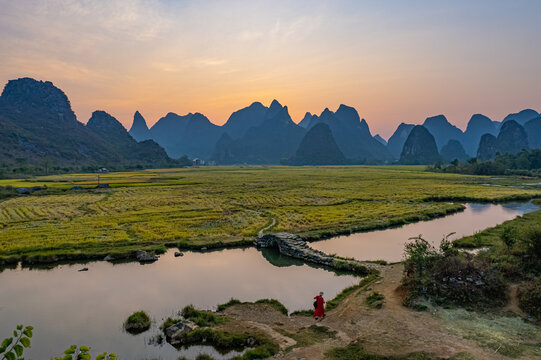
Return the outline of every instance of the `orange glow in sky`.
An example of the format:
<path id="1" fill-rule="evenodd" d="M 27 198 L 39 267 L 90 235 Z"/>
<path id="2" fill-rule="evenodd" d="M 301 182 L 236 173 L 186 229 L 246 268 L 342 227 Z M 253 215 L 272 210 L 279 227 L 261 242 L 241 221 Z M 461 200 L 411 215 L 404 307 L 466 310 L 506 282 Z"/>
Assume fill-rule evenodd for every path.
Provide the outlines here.
<path id="1" fill-rule="evenodd" d="M 27 76 L 50 81 L 66 92 L 80 121 L 86 122 L 94 109 L 106 110 L 129 128 L 135 111 L 139 110 L 150 125 L 169 112 L 201 112 L 216 124 L 223 124 L 232 112 L 257 101 L 267 105 L 275 98 L 288 107 L 294 122 L 300 121 L 306 111 L 319 114 L 325 107 L 335 110 L 341 103 L 354 106 L 371 127 L 372 133 L 389 137 L 400 122 L 422 123 L 427 116 L 443 114 L 454 124 L 464 129 L 472 113 L 482 113 L 496 120 L 525 108 L 541 109 L 541 74 L 538 69 L 541 58 L 540 22 L 541 2 L 524 0 L 435 2 L 431 1 L 230 1 L 86 0 L 16 1 L 0 0 L 0 81 L 4 84 L 10 79 Z"/>

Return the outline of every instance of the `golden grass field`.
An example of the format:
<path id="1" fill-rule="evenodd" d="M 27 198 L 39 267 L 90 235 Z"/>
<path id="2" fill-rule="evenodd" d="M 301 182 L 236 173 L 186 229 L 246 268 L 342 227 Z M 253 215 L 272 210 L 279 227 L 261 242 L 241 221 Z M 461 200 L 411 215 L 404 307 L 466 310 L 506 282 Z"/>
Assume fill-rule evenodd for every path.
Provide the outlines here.
<path id="1" fill-rule="evenodd" d="M 137 248 L 162 249 L 165 245 L 186 247 L 221 246 L 250 243 L 259 230 L 276 218 L 272 231 L 289 231 L 311 238 L 320 238 L 332 235 L 395 225 L 441 215 L 460 210 L 462 201 L 499 201 L 541 197 L 541 187 L 521 185 L 531 180 L 520 178 L 496 178 L 425 172 L 423 167 L 386 166 L 300 167 L 278 167 L 214 167 L 150 170 L 135 172 L 100 174 L 100 182 L 110 184 L 110 189 L 95 189 L 98 174 L 76 174 L 49 176 L 22 180 L 0 180 L 0 186 L 27 187 L 46 184 L 49 190 L 11 198 L 0 202 L 0 257 L 15 259 L 36 258 L 64 255 L 70 258 L 129 252 Z M 84 190 L 69 190 L 76 185 L 88 188 Z"/>

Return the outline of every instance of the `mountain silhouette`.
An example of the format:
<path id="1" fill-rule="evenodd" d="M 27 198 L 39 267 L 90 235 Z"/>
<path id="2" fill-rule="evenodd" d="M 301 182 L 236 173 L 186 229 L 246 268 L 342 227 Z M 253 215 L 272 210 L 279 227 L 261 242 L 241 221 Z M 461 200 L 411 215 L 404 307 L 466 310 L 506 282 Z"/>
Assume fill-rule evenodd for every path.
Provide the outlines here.
<path id="1" fill-rule="evenodd" d="M 486 160 L 494 158 L 498 154 L 515 154 L 525 149 L 529 149 L 528 140 L 528 135 L 525 130 L 524 127 L 514 120 L 508 120 L 503 122 L 497 137 L 487 134 L 482 136 L 477 154 L 478 158 L 482 160 Z"/>
<path id="2" fill-rule="evenodd" d="M 506 122 L 510 120 L 515 120 L 518 124 L 523 125 L 528 121 L 540 116 L 540 115 L 537 111 L 530 109 L 525 109 L 517 113 L 513 113 L 506 116 L 503 121 L 502 125 Z"/>
<path id="3" fill-rule="evenodd" d="M 282 162 L 283 164 L 290 165 L 338 165 L 345 164 L 346 160 L 335 141 L 329 126 L 324 123 L 318 123 L 308 131 L 302 140 L 294 156 Z"/>
<path id="4" fill-rule="evenodd" d="M 217 141 L 223 133 L 223 128 L 210 122 L 209 119 L 200 113 L 192 113 L 182 116 L 172 113 L 168 113 L 165 117 L 161 118 L 155 125 L 150 128 L 150 138 L 154 140 L 164 147 L 170 157 L 174 158 L 178 158 L 184 155 L 191 157 L 208 158 L 211 154 Z"/>
<path id="5" fill-rule="evenodd" d="M 462 161 L 466 160 L 470 158 L 461 143 L 457 140 L 451 139 L 446 145 L 441 148 L 440 154 L 442 158 L 445 162 L 450 162 L 456 160 Z"/>
<path id="6" fill-rule="evenodd" d="M 507 116 L 501 124 L 479 113 L 472 116 L 464 133 L 448 122 L 444 115 L 426 118 L 424 126 L 411 137 L 414 125 L 401 123 L 387 142 L 378 135 L 373 137 L 367 122 L 360 118 L 356 108 L 341 104 L 335 112 L 326 108 L 319 116 L 307 112 L 298 125 L 292 121 L 287 108 L 274 99 L 268 108 L 259 102 L 234 112 L 223 126 L 217 126 L 201 113 L 176 114 L 171 112 L 160 119 L 149 129 L 143 116 L 136 110 L 129 133 L 113 116 L 101 111 L 95 111 L 86 126 L 77 120 L 67 96 L 49 81 L 37 81 L 28 77 L 7 82 L 0 98 L 0 161 L 8 167 L 24 164 L 37 164 L 45 161 L 70 166 L 94 166 L 98 164 L 158 164 L 171 162 L 168 156 L 176 158 L 186 155 L 214 161 L 220 164 L 277 164 L 284 159 L 294 159 L 297 153 L 306 157 L 315 151 L 314 144 L 320 138 L 323 148 L 332 149 L 331 158 L 337 158 L 333 143 L 350 163 L 383 164 L 398 159 L 403 163 L 433 162 L 439 150 L 446 161 L 477 155 L 481 158 L 490 158 L 499 153 L 515 153 L 525 148 L 541 148 L 541 116 L 535 110 L 527 109 Z M 320 124 L 325 124 L 327 128 L 319 127 L 315 133 L 306 134 Z M 432 148 L 432 139 L 436 144 L 436 153 Z M 309 162 L 318 163 L 312 158 Z"/>
<path id="7" fill-rule="evenodd" d="M 404 144 L 400 159 L 400 163 L 410 165 L 431 164 L 441 160 L 434 137 L 424 126 L 416 125 L 411 131 Z"/>
<path id="8" fill-rule="evenodd" d="M 114 134 L 106 134 L 100 130 L 101 126 L 96 123 L 86 126 L 78 121 L 64 92 L 48 81 L 39 81 L 29 78 L 21 78 L 7 83 L 0 97 L 0 138 L 1 162 L 7 166 L 14 166 L 21 162 L 41 166 L 45 163 L 55 164 L 59 166 L 102 166 L 132 164 L 151 164 L 158 165 L 168 162 L 169 159 L 157 144 L 135 153 L 127 150 L 119 151 L 116 142 L 120 130 L 114 124 L 110 129 Z M 118 123 L 124 133 L 120 137 L 123 141 L 127 138 L 137 144 Z"/>
<path id="9" fill-rule="evenodd" d="M 145 120 L 139 111 L 135 111 L 134 117 L 132 125 L 128 133 L 137 141 L 141 141 L 150 139 L 150 133 L 149 129 Z"/>
<path id="10" fill-rule="evenodd" d="M 312 118 L 309 129 L 319 123 L 324 123 L 328 125 L 337 144 L 344 155 L 348 158 L 353 159 L 357 162 L 364 162 L 368 163 L 392 161 L 392 156 L 388 151 L 385 146 L 372 137 L 367 122 L 363 119 L 361 120 L 357 112 L 354 108 L 341 104 L 335 113 L 326 108 L 317 118 Z"/>
<path id="11" fill-rule="evenodd" d="M 144 161 L 163 163 L 167 162 L 168 157 L 164 149 L 152 140 L 145 140 L 141 142 L 137 142 L 126 130 L 119 121 L 104 111 L 94 111 L 91 117 L 87 123 L 86 127 L 91 130 L 109 143 L 116 153 L 120 154 L 126 159 L 137 162 Z"/>
<path id="12" fill-rule="evenodd" d="M 514 120 L 508 120 L 503 123 L 500 129 L 500 131 L 497 137 L 497 144 L 499 152 L 503 154 L 514 154 L 519 152 L 524 149 L 529 149 L 528 140 L 528 136 L 524 128 L 519 123 Z"/>
<path id="13" fill-rule="evenodd" d="M 382 145 L 387 146 L 387 141 L 384 139 L 378 134 L 377 133 L 374 137 L 374 139 L 381 143 Z"/>
<path id="14" fill-rule="evenodd" d="M 302 138 L 304 137 L 306 130 L 293 122 L 289 114 L 287 106 L 282 106 L 278 101 L 274 100 L 266 111 L 263 122 L 260 125 L 249 128 L 243 136 L 236 140 L 231 138 L 232 141 L 222 136 L 219 143 L 217 143 L 210 159 L 221 164 L 238 164 L 242 163 L 255 164 L 279 164 L 282 159 L 290 157 L 296 150 Z"/>
<path id="15" fill-rule="evenodd" d="M 447 144 L 449 140 L 453 139 L 461 142 L 463 136 L 463 132 L 455 126 L 449 123 L 444 115 L 438 115 L 426 119 L 423 125 L 433 136 L 436 142 L 438 149 L 440 149 Z"/>
<path id="16" fill-rule="evenodd" d="M 403 146 L 409 135 L 411 131 L 415 125 L 411 124 L 401 123 L 397 128 L 393 134 L 389 139 L 387 145 L 388 151 L 395 157 L 393 158 L 399 159 L 402 152 Z"/>
<path id="17" fill-rule="evenodd" d="M 300 126 L 306 129 L 307 129 L 311 128 L 313 124 L 311 123 L 318 119 L 317 115 L 313 115 L 309 112 L 306 112 L 305 116 L 303 118 L 298 124 Z"/>
<path id="18" fill-rule="evenodd" d="M 469 121 L 465 132 L 464 133 L 463 140 L 462 144 L 467 154 L 473 157 L 476 156 L 480 141 L 482 135 L 486 134 L 490 134 L 496 136 L 498 133 L 499 128 L 492 120 L 485 116 L 481 114 L 474 114 Z"/>
<path id="19" fill-rule="evenodd" d="M 269 109 L 259 102 L 254 102 L 249 106 L 232 113 L 227 122 L 223 126 L 223 130 L 229 134 L 233 139 L 237 139 L 243 136 L 249 128 L 261 125 L 265 119 L 268 110 Z"/>
<path id="20" fill-rule="evenodd" d="M 477 153 L 477 158 L 483 161 L 491 159 L 495 157 L 499 153 L 498 148 L 498 144 L 496 136 L 489 134 L 484 134 L 480 140 L 479 147 Z"/>
<path id="21" fill-rule="evenodd" d="M 541 116 L 540 116 L 526 122 L 523 127 L 528 135 L 528 143 L 531 149 L 541 149 Z"/>

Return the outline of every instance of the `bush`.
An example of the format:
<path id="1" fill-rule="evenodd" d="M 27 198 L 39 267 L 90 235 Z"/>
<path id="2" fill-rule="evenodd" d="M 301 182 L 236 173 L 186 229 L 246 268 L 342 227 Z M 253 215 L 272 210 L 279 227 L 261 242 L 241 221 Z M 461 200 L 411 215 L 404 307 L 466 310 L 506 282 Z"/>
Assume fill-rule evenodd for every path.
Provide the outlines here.
<path id="1" fill-rule="evenodd" d="M 225 322 L 228 320 L 224 316 L 216 315 L 206 311 L 201 311 L 196 309 L 191 305 L 184 307 L 181 313 L 184 318 L 193 322 L 198 326 L 205 327 L 217 325 Z M 166 321 L 171 320 L 169 317 Z"/>
<path id="2" fill-rule="evenodd" d="M 150 318 L 148 314 L 143 311 L 138 311 L 130 315 L 126 321 L 124 327 L 126 331 L 132 334 L 138 334 L 144 332 L 150 328 Z"/>
<path id="3" fill-rule="evenodd" d="M 287 308 L 281 303 L 278 300 L 274 299 L 261 299 L 254 302 L 257 304 L 267 304 L 271 306 L 283 314 L 287 316 L 289 312 Z"/>
<path id="4" fill-rule="evenodd" d="M 221 304 L 217 306 L 217 311 L 221 312 L 222 311 L 223 311 L 229 307 L 234 305 L 243 304 L 240 300 L 232 298 L 227 303 Z"/>
<path id="5" fill-rule="evenodd" d="M 402 281 L 409 293 L 407 304 L 411 305 L 415 303 L 414 299 L 420 297 L 432 298 L 439 304 L 476 305 L 474 304 L 501 305 L 506 301 L 506 284 L 498 267 L 493 266 L 488 259 L 478 257 L 465 253 L 460 253 L 455 249 L 444 239 L 438 251 L 424 239 L 417 237 L 413 242 L 406 245 L 405 276 Z"/>
<path id="6" fill-rule="evenodd" d="M 240 300 L 231 298 L 227 303 L 221 304 L 217 306 L 217 311 L 220 312 L 226 309 L 231 306 L 245 304 L 267 304 L 273 307 L 284 315 L 288 315 L 289 311 L 282 303 L 275 299 L 261 299 L 254 302 L 241 302 Z"/>
<path id="7" fill-rule="evenodd" d="M 241 356 L 234 358 L 237 360 L 242 360 L 263 359 L 272 356 L 278 352 L 279 346 L 273 342 L 259 335 L 252 335 L 244 333 L 235 333 L 224 331 L 215 330 L 208 328 L 199 328 L 182 335 L 182 345 L 188 346 L 191 345 L 198 345 L 202 344 L 211 345 L 219 351 L 234 350 L 240 351 L 248 347 L 253 347 L 253 349 L 248 350 Z"/>
<path id="8" fill-rule="evenodd" d="M 382 307 L 385 299 L 384 295 L 378 292 L 374 291 L 368 295 L 366 299 L 366 303 L 370 306 L 378 309 Z"/>
<path id="9" fill-rule="evenodd" d="M 537 280 L 525 283 L 519 286 L 518 293 L 519 304 L 520 308 L 528 314 L 537 319 L 537 320 L 541 320 L 541 279 L 537 279 Z"/>

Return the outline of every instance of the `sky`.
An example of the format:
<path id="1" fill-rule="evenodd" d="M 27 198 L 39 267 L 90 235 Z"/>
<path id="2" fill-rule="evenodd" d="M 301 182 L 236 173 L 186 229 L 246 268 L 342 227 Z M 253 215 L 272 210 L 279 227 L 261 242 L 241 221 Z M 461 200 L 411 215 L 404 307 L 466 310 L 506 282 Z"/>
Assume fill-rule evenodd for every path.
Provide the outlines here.
<path id="1" fill-rule="evenodd" d="M 373 134 L 380 133 L 387 139 L 401 122 L 420 124 L 429 116 L 445 114 L 450 122 L 464 129 L 472 114 L 481 113 L 497 120 L 525 108 L 541 109 L 541 0 L 373 1 L 356 0 L 348 1 L 284 1 L 246 0 L 242 1 L 104 0 L 0 0 L 0 83 L 25 76 L 51 81 L 66 93 L 79 120 L 85 124 L 94 110 L 105 110 L 129 128 L 135 111 L 139 110 L 150 125 L 169 112 L 179 113 L 201 112 L 217 125 L 225 123 L 232 112 L 258 101 L 268 106 L 274 98 L 287 106 L 294 121 L 298 123 L 307 111 L 319 114 L 327 107 L 334 111 L 342 103 L 356 108 L 362 118 L 366 118 Z"/>

